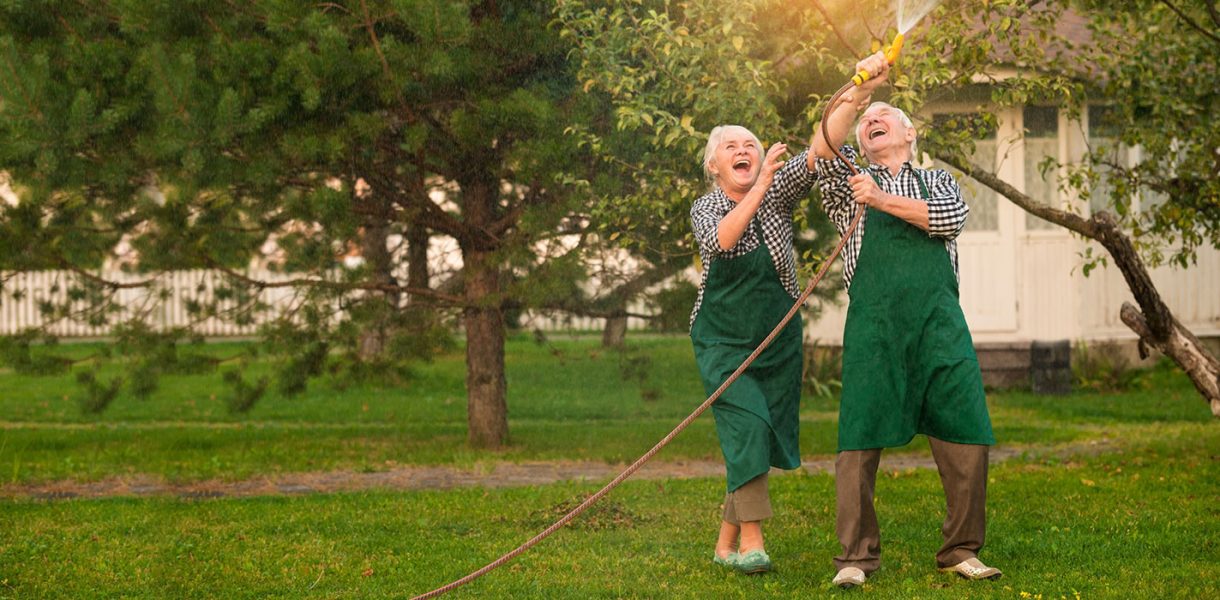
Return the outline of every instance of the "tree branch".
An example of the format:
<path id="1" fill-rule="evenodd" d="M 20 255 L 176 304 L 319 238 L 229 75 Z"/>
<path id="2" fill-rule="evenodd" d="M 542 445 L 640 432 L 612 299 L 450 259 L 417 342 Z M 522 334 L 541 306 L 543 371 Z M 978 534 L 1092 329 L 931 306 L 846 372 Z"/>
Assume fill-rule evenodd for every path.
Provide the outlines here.
<path id="1" fill-rule="evenodd" d="M 5 58 L 5 64 L 13 79 L 14 87 L 25 103 L 31 114 L 35 117 L 37 121 L 42 122 L 45 120 L 44 116 L 37 106 L 33 102 L 22 85 L 17 71 L 13 65 L 11 58 L 7 56 Z M 0 93 L 0 100 L 4 100 L 4 95 Z"/>
<path id="2" fill-rule="evenodd" d="M 548 303 L 536 306 L 529 306 L 516 302 L 505 302 L 505 308 L 515 308 L 562 312 L 574 315 L 595 318 L 632 317 L 649 320 L 656 319 L 657 315 L 644 314 L 616 309 L 599 309 L 571 302 Z"/>
<path id="3" fill-rule="evenodd" d="M 1220 36 L 1202 27 L 1177 7 L 1167 0 L 1160 0 L 1160 2 L 1169 8 L 1191 27 L 1214 42 L 1220 45 Z M 1216 17 L 1215 10 L 1208 1 L 1209 9 L 1214 20 Z"/>
<path id="4" fill-rule="evenodd" d="M 426 194 L 413 194 L 403 191 L 390 177 L 374 170 L 361 175 L 373 187 L 373 193 L 384 194 L 413 218 L 419 218 L 421 222 L 431 229 L 458 239 L 471 239 L 477 232 L 438 206 L 428 198 Z"/>
<path id="5" fill-rule="evenodd" d="M 114 290 L 125 289 L 133 289 L 147 287 L 155 283 L 155 278 L 135 282 L 123 283 L 109 280 L 93 274 L 70 263 L 61 257 L 56 257 L 55 261 L 64 269 L 77 274 L 86 279 L 98 284 Z"/>
<path id="6" fill-rule="evenodd" d="M 529 207 L 545 202 L 547 195 L 536 186 L 531 186 L 529 193 L 519 202 L 510 206 L 500 218 L 493 222 L 485 229 L 494 236 L 500 236 L 513 226 Z"/>
<path id="7" fill-rule="evenodd" d="M 338 9 L 345 13 L 350 15 L 352 12 L 345 7 L 339 4 L 332 2 L 324 2 L 316 5 L 316 7 L 321 8 L 323 13 L 327 12 L 331 9 Z"/>
<path id="8" fill-rule="evenodd" d="M 995 191 L 1027 212 L 1050 222 L 1058 224 L 1068 229 L 1091 239 L 1097 239 L 1098 234 L 1094 223 L 1073 213 L 1052 207 L 1030 197 L 1001 179 L 992 172 L 965 159 L 945 153 L 933 154 L 938 159 L 950 165 Z"/>
<path id="9" fill-rule="evenodd" d="M 203 260 L 213 269 L 249 285 L 263 289 L 291 287 L 310 287 L 339 290 L 361 290 L 404 293 L 441 301 L 457 306 L 467 306 L 466 301 L 459 297 L 441 293 L 428 289 L 422 289 L 376 282 L 342 282 L 311 278 L 299 278 L 282 281 L 271 282 L 255 279 L 220 264 L 209 257 L 204 256 Z"/>
<path id="10" fill-rule="evenodd" d="M 861 57 L 860 53 L 849 43 L 827 11 L 819 0 L 813 0 L 813 5 L 822 15 L 838 40 L 858 61 Z"/>

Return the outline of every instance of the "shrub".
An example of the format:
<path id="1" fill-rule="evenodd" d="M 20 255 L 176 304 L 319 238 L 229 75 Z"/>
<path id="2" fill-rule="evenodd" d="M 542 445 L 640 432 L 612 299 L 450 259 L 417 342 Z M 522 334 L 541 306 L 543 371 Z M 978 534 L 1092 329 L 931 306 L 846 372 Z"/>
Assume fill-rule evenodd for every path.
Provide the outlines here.
<path id="1" fill-rule="evenodd" d="M 265 377 L 260 378 L 255 384 L 246 383 L 239 371 L 231 370 L 223 373 L 222 377 L 224 381 L 231 389 L 231 393 L 224 397 L 225 404 L 230 414 L 247 413 L 264 394 L 268 386 L 269 380 Z"/>
<path id="2" fill-rule="evenodd" d="M 88 414 L 100 414 L 108 407 L 117 395 L 122 384 L 122 379 L 118 377 L 113 378 L 109 383 L 100 382 L 95 373 L 90 371 L 81 371 L 76 374 L 76 380 L 84 389 L 84 394 L 78 397 L 78 404 L 82 412 Z"/>
<path id="3" fill-rule="evenodd" d="M 842 388 L 842 348 L 838 346 L 822 346 L 815 340 L 805 345 L 802 381 L 804 391 L 828 398 L 834 396 L 834 390 Z"/>
<path id="4" fill-rule="evenodd" d="M 1073 349 L 1072 365 L 1073 377 L 1078 388 L 1100 391 L 1122 391 L 1128 389 L 1139 380 L 1139 372 L 1133 369 L 1130 361 L 1120 345 L 1113 341 L 1104 341 L 1096 342 L 1091 345 L 1081 341 Z"/>

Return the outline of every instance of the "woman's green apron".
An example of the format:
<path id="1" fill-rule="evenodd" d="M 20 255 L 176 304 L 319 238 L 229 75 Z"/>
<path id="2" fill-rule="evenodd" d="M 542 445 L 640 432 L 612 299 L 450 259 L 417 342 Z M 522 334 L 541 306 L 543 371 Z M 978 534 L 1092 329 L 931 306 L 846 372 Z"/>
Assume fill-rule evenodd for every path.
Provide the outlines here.
<path id="1" fill-rule="evenodd" d="M 792 469 L 800 465 L 798 442 L 798 415 L 803 352 L 801 319 L 799 313 L 755 361 L 723 394 L 712 406 L 727 473 L 727 487 L 730 492 L 773 467 Z M 703 300 L 691 332 L 697 362 L 707 395 L 712 394 L 761 342 L 792 306 L 794 300 L 782 286 L 757 221 L 753 221 L 752 231 L 759 241 L 758 248 L 740 257 L 712 260 L 703 292 Z"/>
<path id="2" fill-rule="evenodd" d="M 958 285 L 943 239 L 929 237 L 924 231 L 882 211 L 869 208 L 861 251 L 849 291 L 850 302 L 844 335 L 843 380 L 839 425 L 839 451 L 904 446 L 918 433 L 955 443 L 991 445 L 995 444 L 976 354 L 959 302 Z M 916 175 L 925 202 L 930 195 L 921 177 Z"/>

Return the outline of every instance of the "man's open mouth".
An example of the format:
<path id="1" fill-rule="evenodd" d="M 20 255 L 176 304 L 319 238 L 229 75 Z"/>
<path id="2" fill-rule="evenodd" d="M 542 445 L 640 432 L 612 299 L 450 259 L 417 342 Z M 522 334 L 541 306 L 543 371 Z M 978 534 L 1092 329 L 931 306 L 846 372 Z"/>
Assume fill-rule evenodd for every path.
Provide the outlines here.
<path id="1" fill-rule="evenodd" d="M 868 139 L 871 140 L 875 139 L 887 133 L 888 132 L 884 129 L 879 128 L 872 131 L 868 133 Z"/>
<path id="2" fill-rule="evenodd" d="M 733 169 L 743 173 L 748 172 L 750 168 L 750 164 L 748 160 L 742 159 L 743 160 L 736 161 L 733 165 Z"/>

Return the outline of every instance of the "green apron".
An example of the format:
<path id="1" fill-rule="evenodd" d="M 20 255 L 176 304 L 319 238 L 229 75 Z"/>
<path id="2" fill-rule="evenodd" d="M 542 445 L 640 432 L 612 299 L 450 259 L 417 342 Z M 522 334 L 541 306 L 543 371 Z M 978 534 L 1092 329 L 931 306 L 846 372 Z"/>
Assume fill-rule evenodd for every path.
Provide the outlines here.
<path id="1" fill-rule="evenodd" d="M 986 403 L 979 365 L 959 301 L 958 284 L 943 240 L 929 237 L 926 232 L 894 216 L 869 207 L 861 252 L 849 290 L 850 301 L 844 335 L 843 380 L 839 425 L 839 451 L 905 446 L 918 433 L 955 443 L 991 445 L 995 443 Z M 922 179 L 915 173 L 925 202 L 930 195 Z"/>
<path id="2" fill-rule="evenodd" d="M 711 407 L 727 470 L 727 488 L 730 492 L 773 467 L 792 469 L 799 467 L 798 414 L 803 362 L 802 323 L 799 312 L 770 345 Z M 763 340 L 792 306 L 794 300 L 782 285 L 757 222 L 753 221 L 752 231 L 759 241 L 758 248 L 740 257 L 711 261 L 703 295 L 703 300 L 691 332 L 696 359 L 706 393 L 710 396 Z"/>

